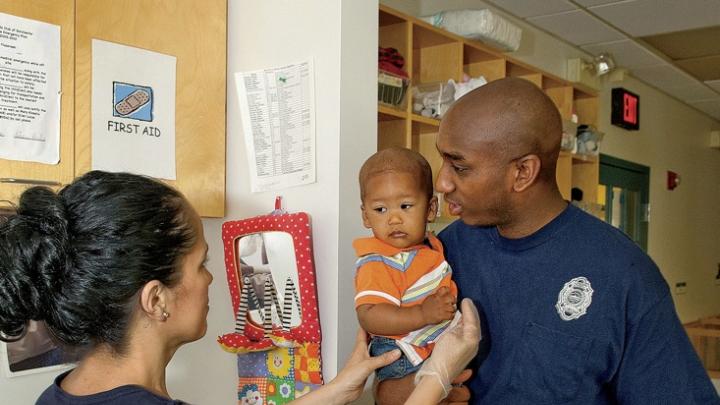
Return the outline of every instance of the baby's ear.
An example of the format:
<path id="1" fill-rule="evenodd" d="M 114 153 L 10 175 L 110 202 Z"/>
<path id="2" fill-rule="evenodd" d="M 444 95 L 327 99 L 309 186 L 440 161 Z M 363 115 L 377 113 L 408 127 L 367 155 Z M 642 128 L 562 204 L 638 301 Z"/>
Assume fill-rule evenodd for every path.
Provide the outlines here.
<path id="1" fill-rule="evenodd" d="M 365 207 L 361 203 L 361 208 L 363 223 L 364 227 L 368 229 L 371 229 L 371 227 L 367 214 Z"/>
<path id="2" fill-rule="evenodd" d="M 433 195 L 428 204 L 427 222 L 434 222 L 437 216 L 438 210 L 438 201 L 437 196 Z"/>

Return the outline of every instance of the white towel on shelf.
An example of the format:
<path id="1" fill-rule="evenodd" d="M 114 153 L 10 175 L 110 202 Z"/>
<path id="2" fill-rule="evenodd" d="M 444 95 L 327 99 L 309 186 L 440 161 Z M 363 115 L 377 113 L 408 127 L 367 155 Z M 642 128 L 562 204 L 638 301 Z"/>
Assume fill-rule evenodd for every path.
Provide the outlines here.
<path id="1" fill-rule="evenodd" d="M 421 19 L 433 25 L 447 30 L 458 35 L 468 38 L 480 40 L 508 51 L 516 51 L 519 47 L 522 34 L 522 30 L 504 18 L 487 9 L 474 10 L 470 9 L 464 10 L 453 10 L 443 11 L 427 17 L 421 17 Z"/>

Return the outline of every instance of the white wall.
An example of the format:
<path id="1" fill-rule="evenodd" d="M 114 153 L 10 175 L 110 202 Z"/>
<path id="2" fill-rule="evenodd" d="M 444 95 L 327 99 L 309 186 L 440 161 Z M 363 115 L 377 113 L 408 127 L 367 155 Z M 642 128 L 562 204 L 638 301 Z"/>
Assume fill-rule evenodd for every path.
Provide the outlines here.
<path id="1" fill-rule="evenodd" d="M 648 243 L 649 254 L 655 260 L 671 287 L 677 282 L 687 282 L 687 294 L 673 296 L 680 318 L 685 322 L 720 313 L 720 286 L 713 285 L 720 261 L 720 209 L 716 206 L 720 198 L 720 151 L 708 147 L 710 131 L 720 129 L 720 123 L 684 104 L 631 77 L 621 82 L 605 82 L 600 95 L 600 128 L 605 134 L 602 149 L 603 153 L 650 167 L 650 217 Z M 628 131 L 610 124 L 611 91 L 612 87 L 624 87 L 640 96 L 640 131 Z M 682 181 L 679 187 L 672 191 L 666 189 L 666 174 L 668 170 L 680 173 Z"/>
<path id="2" fill-rule="evenodd" d="M 44 372 L 9 378 L 4 373 L 0 373 L 0 404 L 33 404 L 37 398 L 54 380 L 56 376 L 63 371 L 56 371 L 54 372 Z M 6 357 L 0 361 L 6 363 Z"/>
<path id="3" fill-rule="evenodd" d="M 587 84 L 600 88 L 599 129 L 606 133 L 601 152 L 616 157 L 651 167 L 650 190 L 651 214 L 648 239 L 648 251 L 671 286 L 680 280 L 688 283 L 687 295 L 673 295 L 681 321 L 687 322 L 706 316 L 720 313 L 720 288 L 713 283 L 720 261 L 720 210 L 716 208 L 720 197 L 720 151 L 706 147 L 710 131 L 720 129 L 720 122 L 630 77 L 621 82 L 610 82 L 606 77 Z M 579 57 L 588 58 L 588 54 L 499 10 L 492 5 L 480 0 L 383 0 L 382 3 L 412 15 L 430 15 L 443 10 L 488 8 L 509 19 L 523 29 L 521 47 L 508 55 L 562 78 L 567 78 L 566 60 Z M 610 92 L 613 87 L 624 87 L 641 96 L 641 123 L 639 131 L 626 131 L 610 124 Z M 683 183 L 674 192 L 666 191 L 665 178 L 667 169 L 680 173 Z"/>
<path id="4" fill-rule="evenodd" d="M 358 179 L 359 170 L 366 158 L 377 151 L 377 84 L 378 0 L 344 0 L 342 4 L 341 80 L 340 87 L 341 104 L 340 121 L 339 226 L 338 243 L 338 368 L 342 367 L 344 362 L 354 345 L 355 333 L 358 327 L 357 319 L 354 307 L 354 273 L 356 257 L 352 248 L 352 240 L 360 236 L 367 236 L 370 232 L 363 227 L 360 214 L 360 197 Z"/>
<path id="5" fill-rule="evenodd" d="M 354 256 L 349 242 L 363 233 L 359 213 L 359 198 L 356 175 L 364 159 L 376 150 L 376 68 L 377 46 L 377 2 L 348 0 L 340 2 L 316 0 L 293 1 L 269 0 L 263 1 L 231 0 L 229 4 L 228 29 L 227 207 L 226 218 L 219 220 L 204 219 L 206 237 L 210 246 L 210 268 L 215 277 L 211 290 L 211 305 L 208 334 L 202 341 L 180 349 L 168 370 L 169 389 L 174 397 L 193 403 L 224 404 L 236 402 L 237 377 L 236 357 L 221 350 L 214 340 L 216 336 L 233 330 L 234 322 L 225 273 L 220 229 L 222 222 L 263 214 L 272 211 L 275 195 L 283 195 L 283 206 L 290 211 L 304 211 L 311 214 L 322 334 L 323 373 L 326 380 L 333 378 L 352 347 L 357 323 L 352 303 Z M 317 183 L 275 192 L 251 194 L 246 161 L 246 152 L 233 72 L 254 70 L 301 61 L 313 57 L 315 70 Z"/>
<path id="6" fill-rule="evenodd" d="M 411 0 L 380 0 L 380 3 L 386 5 L 402 12 L 409 15 L 417 16 L 426 15 L 421 13 L 421 1 Z"/>
<path id="7" fill-rule="evenodd" d="M 276 195 L 283 195 L 283 207 L 290 211 L 307 211 L 312 218 L 321 323 L 324 338 L 323 353 L 327 353 L 328 361 L 325 365 L 332 373 L 336 346 L 336 332 L 330 323 L 337 318 L 337 266 L 339 134 L 340 126 L 340 4 L 321 1 L 253 1 L 239 0 L 230 2 L 228 22 L 228 104 L 226 220 L 245 218 L 270 212 Z M 298 62 L 313 58 L 315 72 L 316 126 L 317 180 L 315 184 L 274 192 L 251 194 L 246 161 L 247 154 L 239 111 L 234 73 Z"/>

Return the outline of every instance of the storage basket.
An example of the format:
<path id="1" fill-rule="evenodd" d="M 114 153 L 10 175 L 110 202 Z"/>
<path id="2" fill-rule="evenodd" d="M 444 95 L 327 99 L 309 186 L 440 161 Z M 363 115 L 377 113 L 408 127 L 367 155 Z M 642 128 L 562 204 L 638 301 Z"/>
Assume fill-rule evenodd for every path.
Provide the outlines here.
<path id="1" fill-rule="evenodd" d="M 403 109 L 405 98 L 409 84 L 409 79 L 381 70 L 378 73 L 378 101 L 383 104 L 387 105 L 394 108 Z"/>

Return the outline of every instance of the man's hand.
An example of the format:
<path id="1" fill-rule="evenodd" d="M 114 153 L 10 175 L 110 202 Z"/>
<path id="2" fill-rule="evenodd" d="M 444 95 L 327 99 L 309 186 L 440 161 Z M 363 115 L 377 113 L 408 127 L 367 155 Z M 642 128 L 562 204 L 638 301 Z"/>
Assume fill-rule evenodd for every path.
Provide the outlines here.
<path id="1" fill-rule="evenodd" d="M 462 384 L 471 377 L 472 373 L 471 369 L 465 369 L 453 380 L 451 389 L 448 395 L 440 404 L 457 405 L 468 404 L 470 399 L 471 394 L 469 388 Z"/>
<path id="2" fill-rule="evenodd" d="M 456 309 L 455 298 L 448 287 L 441 287 L 436 293 L 426 298 L 421 305 L 421 307 L 423 318 L 427 325 L 437 324 L 443 321 L 453 319 Z"/>
<path id="3" fill-rule="evenodd" d="M 431 388 L 436 388 L 435 384 L 425 384 L 424 386 L 416 388 L 412 381 L 414 375 L 412 374 L 402 378 L 385 380 L 381 385 L 375 382 L 374 389 L 375 403 L 379 405 L 398 405 L 404 402 L 407 405 L 426 405 L 434 404 L 432 393 L 426 392 L 420 395 L 420 399 L 408 399 L 414 389 Z M 470 378 L 472 374 L 471 369 L 465 369 L 452 382 L 453 385 L 447 397 L 438 403 L 441 405 L 460 405 L 469 403 L 471 395 L 469 388 L 461 384 Z"/>

